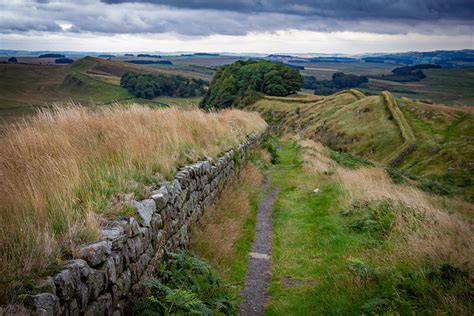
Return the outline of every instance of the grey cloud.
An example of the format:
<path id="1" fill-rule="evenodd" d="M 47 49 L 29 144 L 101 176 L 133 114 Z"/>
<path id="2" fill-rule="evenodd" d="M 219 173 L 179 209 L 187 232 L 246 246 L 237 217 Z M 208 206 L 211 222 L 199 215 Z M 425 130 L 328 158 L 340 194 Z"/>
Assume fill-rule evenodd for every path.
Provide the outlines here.
<path id="1" fill-rule="evenodd" d="M 177 8 L 198 9 L 202 10 L 207 9 L 247 13 L 275 13 L 348 19 L 354 18 L 401 19 L 426 20 L 453 19 L 461 19 L 472 20 L 474 13 L 474 2 L 470 0 L 369 0 L 362 1 L 346 0 L 335 1 L 331 0 L 298 0 L 294 1 L 276 0 L 240 0 L 232 1 L 224 0 L 220 1 L 200 0 L 101 0 L 105 3 L 113 4 L 124 3 L 149 3 L 159 5 L 164 5 Z"/>
<path id="2" fill-rule="evenodd" d="M 21 6 L 15 2 L 8 2 L 0 13 L 0 33 L 38 31 L 62 32 L 59 22 L 72 24 L 71 32 L 106 33 L 110 34 L 121 33 L 161 33 L 172 32 L 187 36 L 204 36 L 213 34 L 234 35 L 242 35 L 251 32 L 274 31 L 286 29 L 295 29 L 325 32 L 338 31 L 356 31 L 389 34 L 399 34 L 413 32 L 432 34 L 472 34 L 474 29 L 474 5 L 472 1 L 406 0 L 367 0 L 363 2 L 344 0 L 338 1 L 324 0 L 308 1 L 256 0 L 216 1 L 202 0 L 186 1 L 182 0 L 146 1 L 107 0 L 41 1 L 26 0 Z"/>

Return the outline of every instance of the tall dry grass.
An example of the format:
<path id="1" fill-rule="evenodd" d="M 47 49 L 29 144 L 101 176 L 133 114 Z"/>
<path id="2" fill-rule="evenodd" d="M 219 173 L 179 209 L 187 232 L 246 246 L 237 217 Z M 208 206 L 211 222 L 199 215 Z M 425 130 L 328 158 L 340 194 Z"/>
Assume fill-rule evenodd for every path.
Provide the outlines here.
<path id="1" fill-rule="evenodd" d="M 41 113 L 32 119 L 9 127 L 1 134 L 0 159 L 0 241 L 1 257 L 0 261 L 1 289 L 7 291 L 19 275 L 41 272 L 61 257 L 61 252 L 68 251 L 76 239 L 94 238 L 102 216 L 106 211 L 107 200 L 116 192 L 130 192 L 132 182 L 149 180 L 151 175 L 158 173 L 169 178 L 178 166 L 205 156 L 215 156 L 224 150 L 239 143 L 248 133 L 262 131 L 267 126 L 257 113 L 229 110 L 209 114 L 198 110 L 183 111 L 176 108 L 153 110 L 137 106 L 126 108 L 110 108 L 93 111 L 77 106 L 72 106 Z M 7 297 L 2 290 L 0 296 Z"/>
<path id="2" fill-rule="evenodd" d="M 388 199 L 395 202 L 400 203 L 413 209 L 422 215 L 423 220 L 416 221 L 416 229 L 407 227 L 407 219 L 400 215 L 397 219 L 397 229 L 407 243 L 400 244 L 397 252 L 388 259 L 410 257 L 414 259 L 422 257 L 427 258 L 437 263 L 449 263 L 457 265 L 467 265 L 470 269 L 474 268 L 474 227 L 472 223 L 472 215 L 474 211 L 474 205 L 464 201 L 443 197 L 431 195 L 412 186 L 394 184 L 383 168 L 362 168 L 353 170 L 339 167 L 326 156 L 324 146 L 310 140 L 299 141 L 303 149 L 303 156 L 306 168 L 311 171 L 328 175 L 328 170 L 332 169 L 333 175 L 342 186 L 347 195 L 348 202 L 356 200 L 376 201 Z"/>
<path id="3" fill-rule="evenodd" d="M 243 167 L 237 180 L 224 189 L 219 198 L 214 205 L 205 211 L 199 222 L 199 226 L 194 228 L 193 231 L 191 250 L 215 265 L 224 276 L 229 276 L 238 254 L 234 243 L 244 234 L 243 230 L 246 222 L 252 215 L 251 195 L 260 192 L 263 176 L 259 169 L 251 164 L 248 164 Z"/>

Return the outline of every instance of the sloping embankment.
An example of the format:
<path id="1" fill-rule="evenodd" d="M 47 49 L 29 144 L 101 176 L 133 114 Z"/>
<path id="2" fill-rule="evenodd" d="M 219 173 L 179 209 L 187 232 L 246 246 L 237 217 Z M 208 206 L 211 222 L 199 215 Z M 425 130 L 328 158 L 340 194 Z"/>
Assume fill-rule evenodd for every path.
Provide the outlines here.
<path id="1" fill-rule="evenodd" d="M 384 103 L 392 115 L 398 126 L 400 130 L 403 140 L 403 144 L 395 151 L 385 159 L 386 163 L 392 166 L 396 166 L 400 164 L 404 159 L 408 155 L 416 149 L 416 139 L 412 130 L 403 114 L 400 110 L 393 96 L 389 92 L 385 91 L 381 94 Z"/>

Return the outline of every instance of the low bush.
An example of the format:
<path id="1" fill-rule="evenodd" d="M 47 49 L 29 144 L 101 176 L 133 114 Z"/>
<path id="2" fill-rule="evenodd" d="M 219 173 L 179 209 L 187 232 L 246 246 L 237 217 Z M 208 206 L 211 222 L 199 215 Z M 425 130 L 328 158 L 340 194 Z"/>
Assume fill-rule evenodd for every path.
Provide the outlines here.
<path id="1" fill-rule="evenodd" d="M 372 282 L 377 282 L 379 274 L 377 270 L 364 261 L 357 259 L 349 259 L 348 262 L 347 267 L 352 274 L 353 274 L 354 280 L 357 286 L 362 287 L 360 286 L 366 287 Z"/>
<path id="2" fill-rule="evenodd" d="M 331 159 L 335 161 L 340 165 L 346 168 L 351 169 L 356 169 L 363 166 L 373 166 L 375 165 L 371 162 L 363 158 L 354 155 L 350 153 L 343 152 L 339 152 L 331 150 L 329 155 Z"/>
<path id="3" fill-rule="evenodd" d="M 377 292 L 378 296 L 371 298 L 362 305 L 360 309 L 363 314 L 377 315 L 384 314 L 395 314 L 399 315 L 418 314 L 425 314 L 470 315 L 474 304 L 474 295 L 470 281 L 470 275 L 468 271 L 462 268 L 445 263 L 438 266 L 419 268 L 415 270 L 410 269 L 405 271 L 400 271 L 395 275 L 388 275 L 383 279 L 381 278 L 380 282 L 387 282 L 386 285 L 392 285 L 381 287 Z"/>
<path id="4" fill-rule="evenodd" d="M 341 210 L 341 215 L 347 218 L 347 226 L 351 229 L 357 232 L 365 232 L 370 234 L 371 236 L 379 238 L 386 238 L 392 230 L 396 215 L 391 202 L 387 200 L 383 201 L 375 202 L 358 201 L 353 203 L 350 207 L 342 211 Z"/>
<path id="5" fill-rule="evenodd" d="M 150 279 L 144 283 L 151 289 L 151 295 L 136 302 L 134 308 L 135 312 L 141 315 L 213 315 L 217 314 L 232 315 L 236 314 L 236 306 L 228 291 L 229 286 L 223 284 L 220 276 L 216 269 L 209 264 L 186 252 L 181 252 L 169 254 L 170 258 L 163 266 L 160 279 Z"/>
<path id="6" fill-rule="evenodd" d="M 271 163 L 274 164 L 278 163 L 278 152 L 280 145 L 277 138 L 273 136 L 269 135 L 267 135 L 263 141 L 262 146 L 265 149 L 270 153 L 271 159 Z"/>
<path id="7" fill-rule="evenodd" d="M 384 168 L 391 179 L 395 184 L 401 184 L 406 183 L 406 180 L 404 176 L 398 169 L 391 167 Z"/>

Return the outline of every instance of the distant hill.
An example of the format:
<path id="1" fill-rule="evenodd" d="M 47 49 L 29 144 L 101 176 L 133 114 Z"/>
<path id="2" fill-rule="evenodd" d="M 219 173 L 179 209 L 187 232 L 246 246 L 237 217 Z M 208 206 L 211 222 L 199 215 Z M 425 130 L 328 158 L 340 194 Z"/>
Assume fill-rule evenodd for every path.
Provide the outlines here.
<path id="1" fill-rule="evenodd" d="M 197 73 L 189 71 L 151 67 L 93 57 L 85 57 L 67 65 L 49 65 L 14 63 L 0 63 L 0 107 L 0 120 L 13 120 L 25 114 L 33 113 L 39 107 L 49 106 L 54 103 L 61 104 L 71 101 L 75 101 L 84 105 L 93 105 L 108 104 L 114 101 L 125 100 L 133 101 L 133 96 L 124 88 L 120 87 L 120 77 L 127 72 L 160 74 L 190 78 L 208 80 Z"/>

